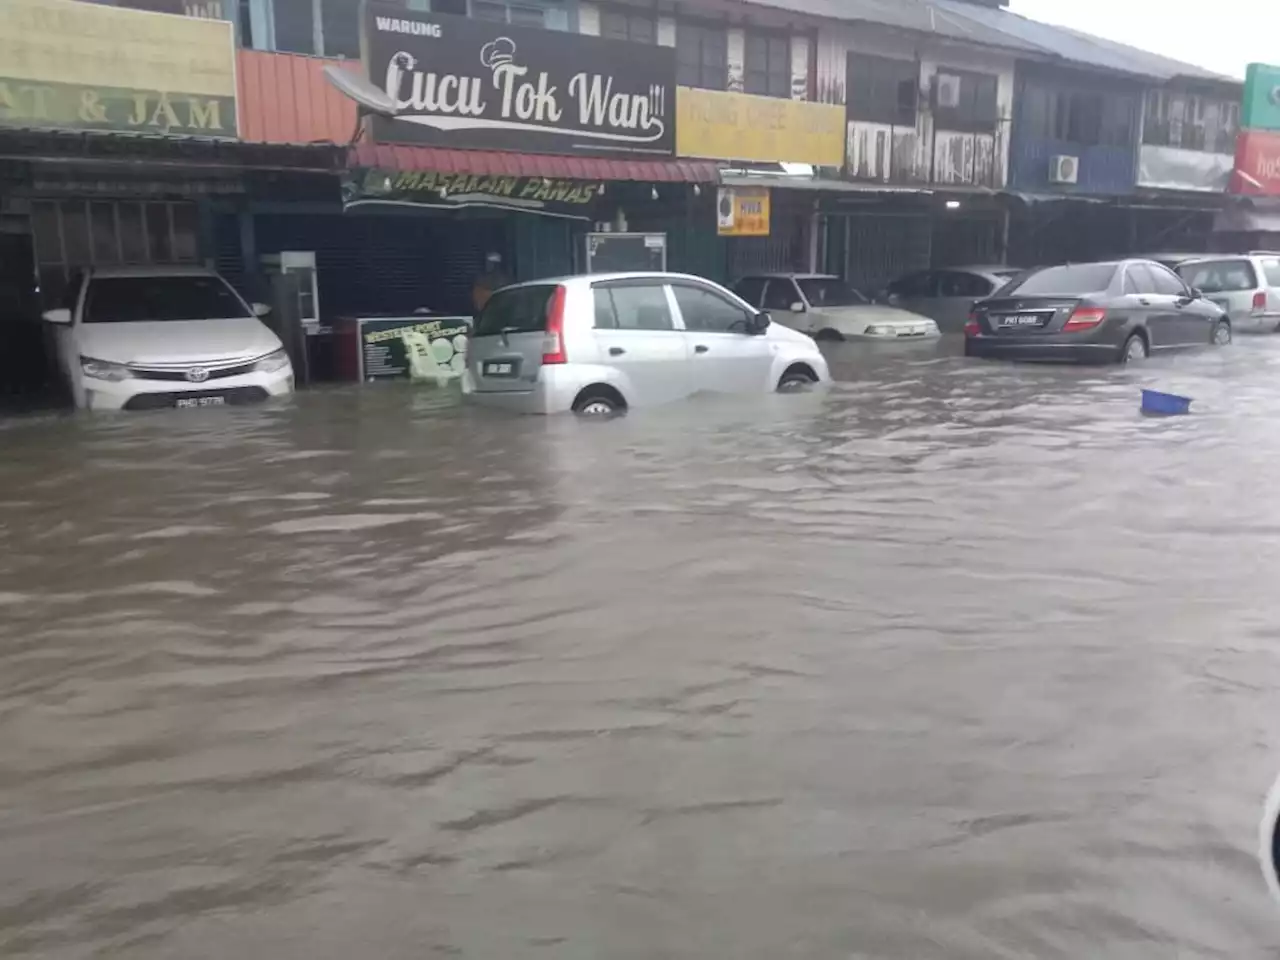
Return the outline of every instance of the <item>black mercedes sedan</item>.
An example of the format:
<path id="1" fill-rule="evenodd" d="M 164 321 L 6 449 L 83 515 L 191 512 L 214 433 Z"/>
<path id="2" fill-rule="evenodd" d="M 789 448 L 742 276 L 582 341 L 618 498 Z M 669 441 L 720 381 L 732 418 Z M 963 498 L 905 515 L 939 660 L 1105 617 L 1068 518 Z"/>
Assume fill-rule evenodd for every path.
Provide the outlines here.
<path id="1" fill-rule="evenodd" d="M 976 302 L 965 328 L 965 352 L 967 356 L 1049 362 L 1125 363 L 1146 358 L 1154 352 L 1200 345 L 1231 343 L 1231 325 L 1223 310 L 1186 286 L 1180 277 L 1162 265 L 1146 259 L 1070 264 L 1044 268 L 1016 277 L 990 297 Z"/>

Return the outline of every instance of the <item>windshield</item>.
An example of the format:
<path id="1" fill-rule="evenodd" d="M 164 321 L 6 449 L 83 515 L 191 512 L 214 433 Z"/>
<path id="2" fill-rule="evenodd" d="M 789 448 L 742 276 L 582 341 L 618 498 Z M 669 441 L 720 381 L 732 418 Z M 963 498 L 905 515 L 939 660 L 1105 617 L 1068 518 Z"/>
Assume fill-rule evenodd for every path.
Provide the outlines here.
<path id="1" fill-rule="evenodd" d="M 1045 295 L 1078 295 L 1104 291 L 1109 288 L 1116 269 L 1116 264 L 1082 264 L 1052 267 L 1015 279 L 998 292 L 999 296 L 1017 295 L 1022 296 Z"/>
<path id="2" fill-rule="evenodd" d="M 83 323 L 107 323 L 204 320 L 251 317 L 244 303 L 220 277 L 192 275 L 188 276 L 154 276 L 95 278 L 90 283 L 86 299 Z"/>
<path id="3" fill-rule="evenodd" d="M 856 289 L 835 278 L 809 278 L 796 281 L 811 306 L 818 307 L 832 307 L 868 304 L 868 299 Z"/>
<path id="4" fill-rule="evenodd" d="M 495 292 L 486 302 L 475 323 L 473 336 L 495 335 L 504 331 L 517 333 L 540 332 L 545 330 L 547 305 L 556 288 L 555 284 L 526 286 L 508 287 Z"/>

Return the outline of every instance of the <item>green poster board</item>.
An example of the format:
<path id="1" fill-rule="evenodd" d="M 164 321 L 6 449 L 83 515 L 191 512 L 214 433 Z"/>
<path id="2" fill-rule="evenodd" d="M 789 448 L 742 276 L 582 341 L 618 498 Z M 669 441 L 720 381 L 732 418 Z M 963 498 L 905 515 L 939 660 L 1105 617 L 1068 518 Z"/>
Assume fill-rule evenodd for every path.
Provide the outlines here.
<path id="1" fill-rule="evenodd" d="M 1247 68 L 1241 119 L 1241 129 L 1246 130 L 1263 130 L 1280 131 L 1280 66 L 1254 63 Z"/>

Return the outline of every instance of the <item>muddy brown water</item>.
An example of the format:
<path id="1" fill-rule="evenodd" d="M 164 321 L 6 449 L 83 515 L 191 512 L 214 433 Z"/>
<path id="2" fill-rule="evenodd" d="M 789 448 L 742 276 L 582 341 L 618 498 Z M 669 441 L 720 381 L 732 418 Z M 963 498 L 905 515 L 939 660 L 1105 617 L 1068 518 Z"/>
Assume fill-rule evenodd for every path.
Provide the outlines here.
<path id="1" fill-rule="evenodd" d="M 0 427 L 0 955 L 47 958 L 729 958 L 1277 957 L 1280 907 L 1268 902 L 1254 854 L 1262 794 L 1280 768 L 1280 337 L 1124 370 L 1044 369 L 964 362 L 954 347 L 832 351 L 840 383 L 825 395 L 706 399 L 605 423 L 511 419 L 459 407 L 451 395 L 396 386 L 319 390 L 275 406 L 107 417 L 25 416 Z M 1138 386 L 1155 384 L 1196 397 L 1192 417 L 1154 421 L 1137 416 Z"/>

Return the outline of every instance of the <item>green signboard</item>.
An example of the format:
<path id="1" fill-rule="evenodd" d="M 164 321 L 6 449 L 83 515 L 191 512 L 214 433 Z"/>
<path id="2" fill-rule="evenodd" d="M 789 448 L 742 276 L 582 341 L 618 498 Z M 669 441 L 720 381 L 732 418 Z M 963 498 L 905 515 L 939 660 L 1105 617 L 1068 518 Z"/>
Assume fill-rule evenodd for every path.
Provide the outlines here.
<path id="1" fill-rule="evenodd" d="M 358 318 L 360 379 L 364 381 L 395 379 L 429 380 L 441 385 L 460 377 L 465 366 L 467 338 L 470 318 L 459 316 L 408 316 L 408 317 Z"/>
<path id="2" fill-rule="evenodd" d="M 1255 63 L 1250 65 L 1247 70 L 1240 127 L 1244 130 L 1265 130 L 1280 131 L 1280 66 L 1275 66 Z"/>

